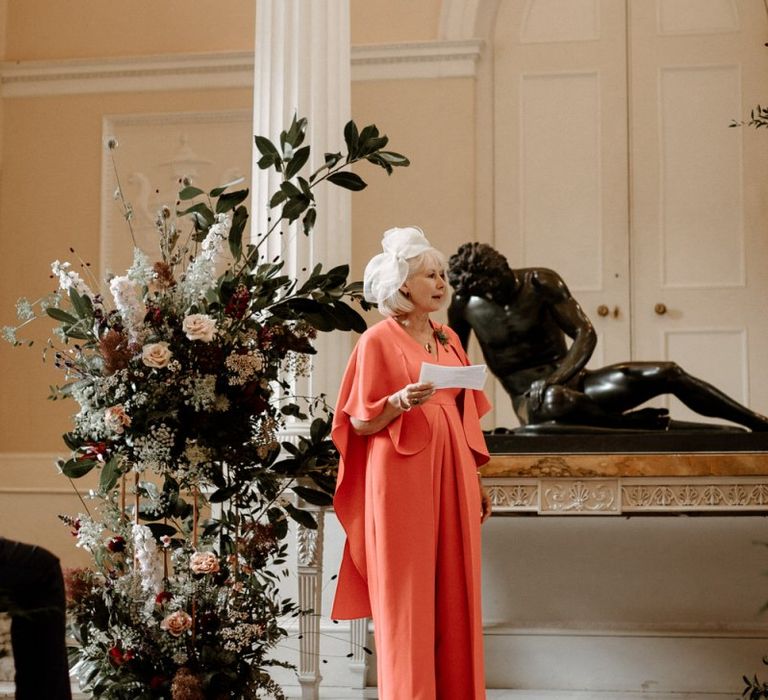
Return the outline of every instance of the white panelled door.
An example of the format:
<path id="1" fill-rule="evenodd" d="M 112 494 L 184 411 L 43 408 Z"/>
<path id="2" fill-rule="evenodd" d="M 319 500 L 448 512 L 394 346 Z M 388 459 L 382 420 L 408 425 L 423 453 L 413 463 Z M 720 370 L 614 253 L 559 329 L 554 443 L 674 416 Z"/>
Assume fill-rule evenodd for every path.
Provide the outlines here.
<path id="1" fill-rule="evenodd" d="M 763 0 L 501 0 L 494 35 L 495 245 L 515 267 L 544 266 L 558 270 L 597 328 L 599 341 L 591 367 L 631 359 L 672 360 L 762 412 L 768 412 L 768 322 L 764 308 L 768 294 L 768 209 L 764 203 L 768 169 L 768 133 L 728 127 L 758 101 L 768 101 L 768 50 L 763 46 L 768 25 Z M 497 391 L 497 425 L 513 423 L 502 393 Z M 676 417 L 694 419 L 683 406 L 670 405 Z"/>
<path id="2" fill-rule="evenodd" d="M 733 119 L 741 119 L 755 103 L 768 99 L 768 61 L 766 8 L 762 0 L 708 0 L 704 2 L 661 0 L 630 3 L 630 86 L 632 153 L 632 278 L 633 356 L 639 359 L 668 358 L 757 410 L 768 413 L 768 273 L 768 214 L 765 203 L 768 178 L 768 133 L 727 128 Z M 695 420 L 694 414 L 674 400 L 669 403 L 674 415 Z"/>

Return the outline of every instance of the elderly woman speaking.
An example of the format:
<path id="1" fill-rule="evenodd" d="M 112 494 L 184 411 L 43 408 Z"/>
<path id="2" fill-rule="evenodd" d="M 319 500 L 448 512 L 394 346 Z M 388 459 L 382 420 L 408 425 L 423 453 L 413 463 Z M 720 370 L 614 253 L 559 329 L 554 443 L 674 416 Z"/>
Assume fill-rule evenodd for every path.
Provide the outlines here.
<path id="1" fill-rule="evenodd" d="M 360 338 L 350 358 L 340 389 L 332 436 L 341 456 L 334 506 L 347 536 L 332 615 L 336 620 L 373 616 L 380 700 L 477 700 L 485 698 L 480 593 L 480 525 L 490 514 L 490 501 L 478 479 L 477 467 L 489 459 L 478 419 L 491 407 L 482 391 L 445 388 L 436 390 L 432 384 L 418 382 L 423 362 L 455 367 L 470 364 L 454 331 L 429 319 L 448 299 L 444 257 L 430 245 L 420 228 L 394 228 L 383 234 L 383 252 L 369 261 L 364 274 L 364 294 L 388 318 L 368 329 Z"/>

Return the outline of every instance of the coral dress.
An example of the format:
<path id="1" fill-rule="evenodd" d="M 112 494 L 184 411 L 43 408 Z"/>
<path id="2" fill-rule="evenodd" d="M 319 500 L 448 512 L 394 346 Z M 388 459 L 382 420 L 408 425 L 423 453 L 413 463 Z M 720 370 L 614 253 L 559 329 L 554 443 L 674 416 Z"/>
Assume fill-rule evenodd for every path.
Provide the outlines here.
<path id="1" fill-rule="evenodd" d="M 489 459 L 478 418 L 491 408 L 482 391 L 439 389 L 429 400 L 396 418 L 380 432 L 363 438 L 352 431 L 349 416 L 368 421 L 381 413 L 390 394 L 418 380 L 422 361 L 453 366 L 470 364 L 454 332 L 444 326 L 448 345 L 438 344 L 437 356 L 430 354 L 391 318 L 373 326 L 361 336 L 351 356 L 342 384 L 332 434 L 341 456 L 334 506 L 347 536 L 332 615 L 336 620 L 373 616 L 380 700 L 478 700 L 485 699 L 480 591 L 480 529 L 481 505 L 475 468 Z"/>

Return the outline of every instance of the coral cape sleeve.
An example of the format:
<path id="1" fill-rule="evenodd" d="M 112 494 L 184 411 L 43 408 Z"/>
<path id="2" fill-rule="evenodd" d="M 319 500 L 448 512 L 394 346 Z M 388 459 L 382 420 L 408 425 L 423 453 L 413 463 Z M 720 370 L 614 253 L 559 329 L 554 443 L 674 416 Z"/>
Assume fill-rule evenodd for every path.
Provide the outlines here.
<path id="1" fill-rule="evenodd" d="M 413 381 L 408 375 L 402 351 L 386 321 L 374 326 L 361 336 L 351 356 L 342 381 L 333 422 L 332 437 L 340 455 L 334 508 L 347 536 L 332 614 L 333 619 L 351 619 L 371 616 L 366 573 L 365 538 L 365 476 L 369 437 L 357 435 L 351 427 L 350 416 L 362 420 L 371 420 L 382 412 L 389 396 Z M 397 452 L 404 455 L 416 454 L 426 447 L 429 439 L 429 426 L 423 412 L 414 410 L 400 415 L 385 428 Z"/>
<path id="2" fill-rule="evenodd" d="M 334 509 L 347 535 L 332 613 L 332 619 L 351 619 L 371 616 L 367 579 L 365 543 L 365 479 L 369 437 L 357 435 L 351 427 L 350 417 L 368 421 L 381 413 L 389 396 L 419 378 L 409 376 L 403 350 L 397 340 L 396 332 L 388 321 L 375 325 L 362 335 L 350 358 L 342 381 L 333 422 L 332 437 L 340 455 Z M 430 426 L 422 410 L 415 408 L 391 421 L 384 430 L 400 455 L 415 455 L 428 445 L 430 434 Z M 466 438 L 478 465 L 488 461 L 488 454 L 478 419 L 491 407 L 482 391 L 465 391 L 462 410 Z M 451 344 L 464 364 L 470 364 L 456 336 L 448 328 Z"/>

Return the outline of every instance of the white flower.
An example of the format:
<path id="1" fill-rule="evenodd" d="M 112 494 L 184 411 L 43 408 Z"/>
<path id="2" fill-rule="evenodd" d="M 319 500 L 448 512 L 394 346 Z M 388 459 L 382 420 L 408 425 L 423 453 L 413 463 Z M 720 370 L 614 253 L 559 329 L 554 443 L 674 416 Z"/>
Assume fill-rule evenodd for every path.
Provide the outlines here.
<path id="1" fill-rule="evenodd" d="M 141 297 L 141 289 L 139 284 L 128 276 L 116 276 L 110 280 L 110 288 L 116 307 L 120 313 L 130 336 L 134 339 L 138 337 L 141 324 L 146 313 L 146 309 Z"/>
<path id="2" fill-rule="evenodd" d="M 133 263 L 127 271 L 127 277 L 132 280 L 140 284 L 146 285 L 153 279 L 153 267 L 147 255 L 139 248 L 135 246 L 134 251 Z"/>
<path id="3" fill-rule="evenodd" d="M 31 303 L 25 298 L 23 297 L 18 299 L 16 306 L 17 317 L 22 321 L 27 321 L 35 318 L 35 313 Z"/>
<path id="4" fill-rule="evenodd" d="M 172 356 L 172 353 L 168 346 L 168 343 L 164 341 L 152 343 L 143 346 L 142 351 L 142 361 L 146 366 L 154 368 L 163 368 L 167 366 Z"/>
<path id="5" fill-rule="evenodd" d="M 76 534 L 77 540 L 76 547 L 82 548 L 90 552 L 94 552 L 102 545 L 101 536 L 103 532 L 103 525 L 94 521 L 88 516 L 84 514 L 78 514 L 77 521 Z"/>
<path id="6" fill-rule="evenodd" d="M 201 251 L 188 266 L 180 286 L 183 299 L 185 303 L 190 304 L 204 296 L 206 292 L 215 285 L 216 277 L 216 263 L 226 242 L 231 224 L 231 218 L 225 214 L 217 214 L 215 223 L 210 227 L 206 236 L 201 245 Z"/>
<path id="7" fill-rule="evenodd" d="M 190 314 L 183 319 L 182 328 L 185 333 L 187 338 L 191 340 L 200 340 L 204 342 L 211 342 L 217 332 L 215 319 L 205 314 Z"/>
<path id="8" fill-rule="evenodd" d="M 124 428 L 131 426 L 131 419 L 124 409 L 123 405 L 119 404 L 114 406 L 107 408 L 104 415 L 104 420 L 106 427 L 114 433 L 121 434 L 124 432 Z"/>
<path id="9" fill-rule="evenodd" d="M 138 566 L 142 589 L 147 593 L 151 593 L 154 598 L 162 590 L 163 576 L 162 554 L 158 549 L 154 537 L 148 527 L 138 524 L 133 524 L 132 529 L 135 556 Z"/>
<path id="10" fill-rule="evenodd" d="M 67 291 L 74 287 L 79 294 L 92 297 L 93 293 L 81 278 L 79 274 L 71 270 L 71 263 L 57 260 L 51 264 L 52 274 L 58 278 L 60 289 Z"/>

